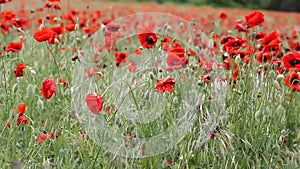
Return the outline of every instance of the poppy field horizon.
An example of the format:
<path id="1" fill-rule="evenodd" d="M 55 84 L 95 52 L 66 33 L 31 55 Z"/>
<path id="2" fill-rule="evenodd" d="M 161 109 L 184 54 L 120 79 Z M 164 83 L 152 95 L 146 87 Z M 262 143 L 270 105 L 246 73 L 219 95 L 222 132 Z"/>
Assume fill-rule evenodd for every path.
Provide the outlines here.
<path id="1" fill-rule="evenodd" d="M 218 8 L 130 2 L 131 3 L 92 1 L 30 0 L 26 3 L 20 0 L 0 0 L 0 37 L 0 83 L 0 122 L 1 126 L 0 153 L 0 168 L 298 168 L 300 164 L 300 14 L 295 13 L 227 8 Z"/>

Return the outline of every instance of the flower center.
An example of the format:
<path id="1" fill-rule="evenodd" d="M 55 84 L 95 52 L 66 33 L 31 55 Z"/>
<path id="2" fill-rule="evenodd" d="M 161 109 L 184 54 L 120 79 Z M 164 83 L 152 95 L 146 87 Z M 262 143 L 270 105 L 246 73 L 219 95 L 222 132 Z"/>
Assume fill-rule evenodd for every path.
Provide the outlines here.
<path id="1" fill-rule="evenodd" d="M 149 44 L 154 44 L 154 40 L 150 37 L 146 37 L 145 41 Z"/>

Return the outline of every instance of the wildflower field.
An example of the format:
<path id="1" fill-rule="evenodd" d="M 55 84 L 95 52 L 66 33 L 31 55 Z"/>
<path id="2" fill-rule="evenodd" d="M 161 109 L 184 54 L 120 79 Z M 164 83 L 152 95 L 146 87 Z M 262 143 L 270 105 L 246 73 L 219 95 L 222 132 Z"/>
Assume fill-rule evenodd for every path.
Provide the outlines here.
<path id="1" fill-rule="evenodd" d="M 85 0 L 0 0 L 0 134 L 0 168 L 148 168 L 187 168 L 299 168 L 300 162 L 300 14 L 270 11 L 157 4 L 153 3 L 117 2 L 108 2 Z"/>

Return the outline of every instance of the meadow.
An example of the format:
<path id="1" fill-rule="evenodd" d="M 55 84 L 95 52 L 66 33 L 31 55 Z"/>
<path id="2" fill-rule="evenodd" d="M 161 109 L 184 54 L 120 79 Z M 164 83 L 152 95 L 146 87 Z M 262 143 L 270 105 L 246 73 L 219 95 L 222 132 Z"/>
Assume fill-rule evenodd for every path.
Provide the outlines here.
<path id="1" fill-rule="evenodd" d="M 166 4 L 127 2 L 107 2 L 87 0 L 30 0 L 25 2 L 21 0 L 0 0 L 0 94 L 0 168 L 153 168 L 231 168 L 299 168 L 300 164 L 300 20 L 299 13 L 227 8 L 200 7 Z"/>

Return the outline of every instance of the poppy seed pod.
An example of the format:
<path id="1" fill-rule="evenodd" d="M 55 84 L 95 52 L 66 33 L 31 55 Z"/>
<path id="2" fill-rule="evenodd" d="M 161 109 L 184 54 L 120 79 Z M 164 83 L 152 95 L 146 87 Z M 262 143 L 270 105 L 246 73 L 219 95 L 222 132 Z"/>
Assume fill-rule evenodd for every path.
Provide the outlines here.
<path id="1" fill-rule="evenodd" d="M 150 96 L 150 92 L 148 91 L 147 90 L 144 94 L 144 99 L 149 100 Z"/>
<path id="2" fill-rule="evenodd" d="M 284 79 L 284 75 L 282 74 L 278 74 L 276 78 L 277 81 L 282 81 Z"/>
<path id="3" fill-rule="evenodd" d="M 155 76 L 153 72 L 151 72 L 149 73 L 149 77 L 151 80 L 155 79 Z"/>
<path id="4" fill-rule="evenodd" d="M 30 83 L 27 87 L 27 96 L 31 98 L 34 97 L 35 93 L 35 86 L 34 86 L 31 84 Z"/>
<path id="5" fill-rule="evenodd" d="M 44 104 L 42 100 L 40 98 L 37 103 L 37 105 L 38 109 L 42 110 L 44 108 Z"/>

